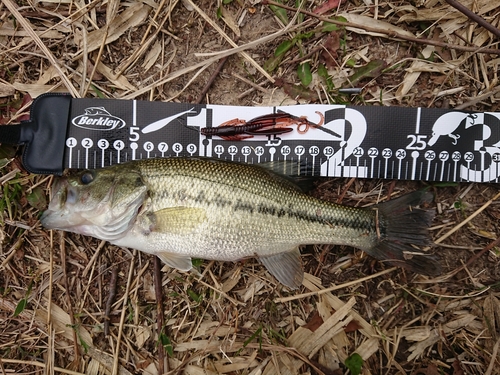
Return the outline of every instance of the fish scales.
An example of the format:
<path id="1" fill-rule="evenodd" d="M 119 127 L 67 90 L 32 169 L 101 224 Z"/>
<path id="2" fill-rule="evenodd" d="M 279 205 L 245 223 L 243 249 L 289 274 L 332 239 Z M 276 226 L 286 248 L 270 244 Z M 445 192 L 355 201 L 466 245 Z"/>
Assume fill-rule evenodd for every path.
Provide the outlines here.
<path id="1" fill-rule="evenodd" d="M 203 163 L 204 168 L 198 170 L 199 161 L 195 159 L 179 159 L 159 159 L 156 164 L 142 161 L 137 163 L 145 182 L 158 197 L 152 196 L 152 211 L 158 211 L 165 207 L 185 206 L 204 208 L 207 212 L 207 221 L 193 232 L 189 238 L 180 235 L 175 246 L 169 247 L 179 253 L 188 253 L 193 257 L 203 257 L 211 259 L 234 260 L 256 255 L 268 255 L 302 244 L 328 243 L 335 237 L 336 243 L 355 246 L 361 248 L 369 248 L 376 239 L 375 211 L 364 211 L 361 217 L 358 210 L 323 201 L 304 195 L 286 181 L 263 169 L 250 168 L 246 165 L 225 163 Z M 159 242 L 157 250 L 160 251 L 165 244 Z M 268 247 L 275 242 L 274 246 Z"/>
<path id="2" fill-rule="evenodd" d="M 302 244 L 337 244 L 354 246 L 383 261 L 399 265 L 424 274 L 438 274 L 439 266 L 433 256 L 415 254 L 413 245 L 425 245 L 430 243 L 427 229 L 432 219 L 432 212 L 413 207 L 431 199 L 430 193 L 416 192 L 392 201 L 364 209 L 344 206 L 314 198 L 303 193 L 287 178 L 261 167 L 206 158 L 165 158 L 134 161 L 97 170 L 78 172 L 58 181 L 48 209 L 40 220 L 45 227 L 61 229 L 94 236 L 121 246 L 130 247 L 159 256 L 168 265 L 183 270 L 192 268 L 191 258 L 233 261 L 254 256 L 259 258 L 269 271 L 288 287 L 295 288 L 301 284 L 303 275 L 298 248 Z"/>

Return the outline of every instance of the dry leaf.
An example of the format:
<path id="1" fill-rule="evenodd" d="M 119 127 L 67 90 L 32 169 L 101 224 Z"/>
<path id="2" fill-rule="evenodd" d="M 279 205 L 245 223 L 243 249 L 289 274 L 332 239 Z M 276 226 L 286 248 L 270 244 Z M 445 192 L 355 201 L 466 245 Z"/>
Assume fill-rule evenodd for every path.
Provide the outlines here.
<path id="1" fill-rule="evenodd" d="M 314 9 L 313 12 L 320 15 L 325 13 L 333 9 L 335 9 L 338 7 L 342 0 L 329 0 Z"/>
<path id="2" fill-rule="evenodd" d="M 15 87 L 13 85 L 6 83 L 0 83 L 0 97 L 5 97 L 9 96 L 14 95 L 15 91 Z"/>
<path id="3" fill-rule="evenodd" d="M 128 30 L 141 24 L 146 18 L 149 15 L 150 7 L 141 2 L 133 2 L 131 6 L 126 9 L 116 17 L 112 21 L 107 30 L 104 27 L 100 29 L 90 32 L 87 37 L 87 51 L 90 52 L 100 48 L 104 38 L 106 35 L 105 45 L 117 40 L 120 37 Z M 83 39 L 78 41 L 81 49 L 82 47 Z"/>
<path id="4" fill-rule="evenodd" d="M 357 321 L 353 320 L 344 328 L 345 333 L 352 332 L 359 330 L 361 327 L 361 326 Z"/>
<path id="5" fill-rule="evenodd" d="M 453 375 L 464 375 L 464 372 L 460 365 L 460 361 L 457 359 L 456 358 L 453 362 L 452 366 L 453 370 Z"/>
<path id="6" fill-rule="evenodd" d="M 295 100 L 300 99 L 298 98 L 304 99 L 310 102 L 315 102 L 319 100 L 317 93 L 313 91 L 303 87 L 302 85 L 295 85 L 291 83 L 286 82 L 278 78 L 275 82 L 276 87 L 282 87 L 286 94 L 291 98 Z"/>
<path id="7" fill-rule="evenodd" d="M 444 325 L 439 329 L 433 329 L 430 333 L 428 338 L 411 346 L 408 351 L 412 352 L 407 360 L 411 361 L 420 356 L 421 355 L 425 355 L 425 351 L 439 340 L 440 332 L 447 335 L 452 334 L 457 330 L 465 327 L 470 329 L 470 326 L 474 321 L 477 317 L 471 314 L 464 314 L 458 318 L 451 321 Z"/>
<path id="8" fill-rule="evenodd" d="M 22 30 L 10 28 L 8 23 L 4 23 L 0 29 L 0 36 L 7 36 L 11 37 L 15 36 L 17 37 L 21 36 L 30 38 L 30 34 L 26 31 L 21 29 Z M 64 38 L 64 34 L 55 30 L 33 30 L 41 39 L 60 39 Z"/>
<path id="9" fill-rule="evenodd" d="M 338 51 L 340 47 L 340 37 L 338 32 L 332 31 L 328 36 L 324 44 L 324 50 L 322 50 L 321 55 L 324 60 L 327 67 L 333 69 L 339 65 L 335 63 L 338 56 Z"/>
<path id="10" fill-rule="evenodd" d="M 62 85 L 51 85 L 29 84 L 23 84 L 15 81 L 12 85 L 16 90 L 29 93 L 31 97 L 35 98 L 39 96 L 48 92 L 63 92 L 67 93 L 68 90 Z"/>
<path id="11" fill-rule="evenodd" d="M 182 0 L 182 3 L 185 8 L 189 11 L 191 12 L 195 9 L 194 8 L 187 0 Z"/>
<path id="12" fill-rule="evenodd" d="M 421 368 L 417 369 L 413 372 L 414 374 L 433 375 L 441 375 L 441 373 L 437 366 L 433 363 L 431 363 L 425 368 Z"/>
<path id="13" fill-rule="evenodd" d="M 403 83 L 398 89 L 396 93 L 396 99 L 400 100 L 410 91 L 419 77 L 421 73 L 423 68 L 430 65 L 426 61 L 420 60 L 415 60 L 407 71 L 404 78 Z M 429 57 L 432 52 L 434 51 L 434 47 L 429 45 L 425 47 L 421 54 L 425 57 Z"/>
<path id="14" fill-rule="evenodd" d="M 484 299 L 483 305 L 483 314 L 484 326 L 488 328 L 489 332 L 493 335 L 494 339 L 496 339 L 498 329 L 500 328 L 500 302 L 491 294 Z"/>
<path id="15" fill-rule="evenodd" d="M 97 70 L 102 74 L 118 88 L 127 91 L 133 91 L 137 89 L 131 84 L 130 83 L 125 76 L 121 75 L 117 76 L 112 70 L 101 62 L 100 61 L 97 67 Z"/>
<path id="16" fill-rule="evenodd" d="M 242 35 L 241 34 L 239 27 L 235 18 L 231 11 L 227 8 L 221 5 L 220 9 L 222 14 L 222 19 L 238 38 Z"/>
<path id="17" fill-rule="evenodd" d="M 137 327 L 134 331 L 136 339 L 135 343 L 139 349 L 143 347 L 145 342 L 150 338 L 152 333 L 150 328 L 146 326 Z"/>
<path id="18" fill-rule="evenodd" d="M 444 2 L 431 6 L 429 1 L 426 5 L 429 9 L 417 8 L 411 5 L 406 5 L 399 7 L 395 7 L 396 14 L 403 14 L 398 21 L 398 23 L 405 22 L 425 21 L 427 22 L 439 20 L 446 20 L 466 17 L 464 15 Z M 498 3 L 488 0 L 461 0 L 462 5 L 472 10 L 473 4 L 478 10 L 477 14 L 482 15 L 490 12 L 498 7 Z"/>
<path id="19" fill-rule="evenodd" d="M 313 332 L 314 332 L 323 324 L 323 320 L 317 310 L 313 314 L 312 318 L 302 327 L 310 330 Z"/>
<path id="20" fill-rule="evenodd" d="M 357 14 L 351 13 L 343 13 L 339 16 L 346 18 L 350 22 L 361 25 L 380 30 L 380 33 L 369 31 L 364 30 L 351 27 L 346 27 L 347 30 L 354 30 L 356 33 L 361 34 L 376 36 L 381 36 L 386 35 L 389 33 L 397 33 L 401 35 L 405 35 L 411 37 L 415 37 L 415 35 L 408 31 L 402 28 L 381 20 L 377 20 L 369 17 Z"/>
<path id="21" fill-rule="evenodd" d="M 161 41 L 158 40 L 151 48 L 146 56 L 142 65 L 142 68 L 143 66 L 145 72 L 146 72 L 155 64 L 159 57 L 162 51 L 162 48 Z"/>
<path id="22" fill-rule="evenodd" d="M 53 66 L 49 66 L 49 67 L 45 69 L 39 78 L 37 82 L 37 84 L 44 85 L 46 84 L 53 79 L 59 77 L 59 73 L 57 69 Z"/>
<path id="23" fill-rule="evenodd" d="M 259 366 L 259 362 L 255 358 L 247 357 L 233 357 L 229 363 L 228 359 L 224 359 L 219 361 L 213 362 L 214 369 L 218 374 L 233 373 L 237 371 L 245 370 Z"/>
<path id="24" fill-rule="evenodd" d="M 143 370 L 143 374 L 146 375 L 158 375 L 158 369 L 155 363 L 153 362 L 152 362 Z"/>

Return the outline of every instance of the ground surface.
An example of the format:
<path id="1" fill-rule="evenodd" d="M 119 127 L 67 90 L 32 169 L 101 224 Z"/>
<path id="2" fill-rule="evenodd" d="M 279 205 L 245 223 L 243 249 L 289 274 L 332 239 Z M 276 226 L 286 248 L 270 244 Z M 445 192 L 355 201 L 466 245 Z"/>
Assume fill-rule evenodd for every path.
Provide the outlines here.
<path id="1" fill-rule="evenodd" d="M 355 352 L 362 356 L 362 374 L 500 374 L 500 251 L 498 245 L 500 207 L 496 197 L 498 185 L 468 183 L 432 186 L 437 214 L 431 230 L 436 245 L 430 250 L 438 255 L 445 271 L 441 277 L 429 278 L 385 265 L 352 248 L 307 246 L 302 251 L 306 277 L 303 288 L 292 292 L 280 285 L 254 260 L 239 263 L 201 262 L 201 279 L 167 268 L 161 273 L 164 304 L 159 311 L 164 320 L 162 335 L 158 335 L 157 291 L 154 282 L 154 258 L 83 236 L 45 231 L 38 223 L 39 214 L 45 207 L 49 177 L 29 175 L 21 166 L 16 150 L 2 145 L 0 256 L 0 373 L 126 373 L 247 374 L 346 373 L 345 360 Z M 470 110 L 500 111 L 498 83 L 499 50 L 484 54 L 484 49 L 498 49 L 498 39 L 443 1 L 393 2 L 386 3 L 351 0 L 325 12 L 326 16 L 342 14 L 351 22 L 364 25 L 366 31 L 350 27 L 323 33 L 315 17 L 305 16 L 301 26 L 247 50 L 250 60 L 238 54 L 231 55 L 201 100 L 215 104 L 266 105 L 323 102 L 451 108 L 461 106 Z M 229 50 L 230 45 L 213 26 L 217 25 L 241 46 L 284 29 L 282 22 L 298 25 L 291 10 L 281 22 L 272 10 L 258 1 L 234 1 L 222 7 L 223 18 L 217 18 L 218 5 L 211 1 L 196 2 L 200 9 L 193 9 L 189 2 L 26 2 L 6 0 L 0 3 L 0 122 L 4 124 L 25 119 L 30 98 L 49 91 L 71 91 L 74 96 L 128 98 L 163 101 L 196 102 L 218 63 L 195 66 L 206 59 L 195 54 Z M 428 185 L 415 182 L 349 179 L 319 180 L 311 195 L 350 205 L 365 205 Z M 270 76 L 297 85 L 297 63 L 309 60 L 313 75 L 307 90 L 285 85 L 280 88 L 259 72 L 282 42 L 314 29 L 280 60 Z M 463 1 L 464 5 L 498 27 L 500 19 L 500 4 L 495 1 Z M 362 87 L 360 96 L 341 96 L 316 74 L 319 65 L 325 65 L 335 88 Z M 396 33 L 428 38 L 427 43 L 375 36 L 374 28 L 386 32 L 389 26 L 381 21 L 391 24 Z M 349 84 L 349 78 L 370 61 L 378 61 L 375 69 Z M 47 49 L 42 51 L 29 34 L 37 32 Z M 320 4 L 311 0 L 303 6 L 310 11 Z M 463 47 L 483 47 L 479 52 L 465 51 Z M 49 62 L 52 57 L 59 62 L 59 70 Z M 455 46 L 430 46 L 431 41 Z M 88 79 L 82 84 L 82 71 Z"/>

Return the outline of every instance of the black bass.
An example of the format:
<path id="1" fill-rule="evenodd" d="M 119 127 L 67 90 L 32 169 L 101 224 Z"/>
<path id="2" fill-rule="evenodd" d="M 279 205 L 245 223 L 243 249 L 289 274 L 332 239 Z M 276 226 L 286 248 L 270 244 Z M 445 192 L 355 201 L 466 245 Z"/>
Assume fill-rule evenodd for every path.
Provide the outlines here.
<path id="1" fill-rule="evenodd" d="M 263 167 L 212 159 L 194 158 L 165 158 L 134 161 L 95 170 L 87 170 L 58 179 L 53 187 L 53 195 L 47 211 L 40 217 L 44 228 L 64 230 L 91 236 L 158 256 L 167 265 L 185 271 L 192 269 L 192 258 L 232 261 L 255 256 L 282 283 L 294 289 L 301 285 L 304 276 L 298 245 L 309 244 L 343 244 L 362 249 L 375 258 L 426 275 L 440 274 L 440 267 L 435 257 L 423 254 L 415 246 L 430 245 L 428 230 L 433 217 L 433 212 L 415 207 L 432 199 L 432 194 L 420 191 L 368 208 L 354 208 L 316 199 L 301 192 L 290 180 Z"/>

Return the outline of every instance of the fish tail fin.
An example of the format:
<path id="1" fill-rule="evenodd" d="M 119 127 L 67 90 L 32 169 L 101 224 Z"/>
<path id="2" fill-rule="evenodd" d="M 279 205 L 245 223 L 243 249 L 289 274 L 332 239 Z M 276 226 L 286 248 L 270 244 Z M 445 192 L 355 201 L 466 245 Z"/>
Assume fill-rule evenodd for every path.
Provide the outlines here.
<path id="1" fill-rule="evenodd" d="M 432 276 L 438 275 L 442 272 L 438 257 L 426 254 L 414 246 L 428 246 L 432 244 L 428 229 L 430 226 L 435 214 L 433 210 L 426 210 L 415 207 L 433 200 L 433 194 L 427 191 L 417 191 L 393 200 L 379 204 L 375 208 L 378 212 L 377 224 L 380 240 L 374 247 L 365 251 L 376 258 L 387 263 L 405 268 L 416 273 Z"/>

